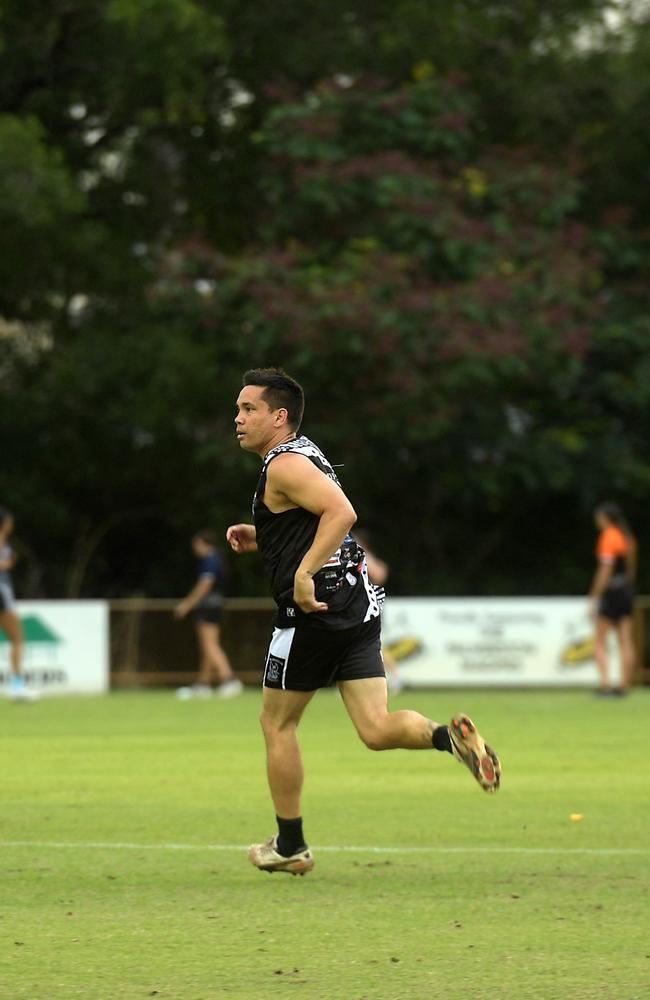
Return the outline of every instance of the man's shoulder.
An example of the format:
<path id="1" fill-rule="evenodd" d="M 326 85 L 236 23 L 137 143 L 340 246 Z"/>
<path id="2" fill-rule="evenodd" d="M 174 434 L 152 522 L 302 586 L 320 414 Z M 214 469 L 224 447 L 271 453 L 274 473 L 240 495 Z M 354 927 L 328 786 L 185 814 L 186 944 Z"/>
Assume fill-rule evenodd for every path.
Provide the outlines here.
<path id="1" fill-rule="evenodd" d="M 305 461 L 312 462 L 309 456 L 297 451 L 286 451 L 273 456 L 273 460 L 269 464 L 268 473 L 269 475 L 281 468 L 288 467 L 304 467 Z"/>
<path id="2" fill-rule="evenodd" d="M 267 470 L 267 480 L 271 485 L 305 477 L 313 474 L 320 475 L 327 475 L 326 469 L 322 463 L 314 461 L 312 457 L 297 451 L 287 451 L 274 457 Z"/>

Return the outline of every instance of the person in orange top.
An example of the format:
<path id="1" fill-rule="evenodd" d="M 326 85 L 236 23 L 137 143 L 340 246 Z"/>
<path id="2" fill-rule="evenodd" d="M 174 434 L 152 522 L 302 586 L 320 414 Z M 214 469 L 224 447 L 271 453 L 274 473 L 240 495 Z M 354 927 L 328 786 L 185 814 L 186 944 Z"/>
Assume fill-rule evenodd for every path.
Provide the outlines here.
<path id="1" fill-rule="evenodd" d="M 622 694 L 626 693 L 632 682 L 635 660 L 632 619 L 637 556 L 637 543 L 618 504 L 607 502 L 597 506 L 594 512 L 594 520 L 599 532 L 596 549 L 597 567 L 589 593 L 591 614 L 595 621 L 595 656 L 600 678 L 599 693 L 603 695 Z M 609 674 L 608 635 L 613 627 L 616 632 L 619 646 L 621 663 L 621 687 L 612 687 Z"/>

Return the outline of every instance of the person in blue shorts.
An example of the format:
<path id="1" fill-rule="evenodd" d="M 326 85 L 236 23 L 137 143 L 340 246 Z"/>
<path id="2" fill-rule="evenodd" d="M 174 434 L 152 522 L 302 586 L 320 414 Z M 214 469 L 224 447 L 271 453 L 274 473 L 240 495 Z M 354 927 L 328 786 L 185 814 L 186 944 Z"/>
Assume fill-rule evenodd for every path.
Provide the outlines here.
<path id="1" fill-rule="evenodd" d="M 176 618 L 180 620 L 193 611 L 200 652 L 200 668 L 196 682 L 189 687 L 183 687 L 177 690 L 178 697 L 184 700 L 194 697 L 211 697 L 215 681 L 219 697 L 230 698 L 242 693 L 243 687 L 241 681 L 235 677 L 228 657 L 222 646 L 220 633 L 223 612 L 224 590 L 224 566 L 218 551 L 214 533 L 209 530 L 201 530 L 194 535 L 191 541 L 192 549 L 198 561 L 196 583 L 190 592 L 177 605 L 174 612 Z"/>
<path id="2" fill-rule="evenodd" d="M 11 672 L 9 696 L 13 701 L 33 701 L 38 697 L 37 693 L 27 686 L 22 670 L 23 636 L 21 621 L 16 611 L 11 572 L 15 562 L 15 557 L 9 539 L 14 527 L 13 515 L 5 508 L 0 508 L 0 626 L 7 636 L 11 647 L 10 656 Z"/>

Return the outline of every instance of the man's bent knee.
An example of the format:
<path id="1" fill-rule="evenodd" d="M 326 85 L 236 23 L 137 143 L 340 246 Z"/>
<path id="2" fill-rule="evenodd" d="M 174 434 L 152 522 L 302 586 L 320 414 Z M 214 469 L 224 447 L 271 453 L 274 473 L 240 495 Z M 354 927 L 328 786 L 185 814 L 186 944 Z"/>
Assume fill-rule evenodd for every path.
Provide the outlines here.
<path id="1" fill-rule="evenodd" d="M 391 745 L 387 742 L 383 730 L 379 726 L 366 728 L 359 730 L 359 735 L 362 741 L 367 748 L 373 751 L 380 751 L 389 749 Z"/>

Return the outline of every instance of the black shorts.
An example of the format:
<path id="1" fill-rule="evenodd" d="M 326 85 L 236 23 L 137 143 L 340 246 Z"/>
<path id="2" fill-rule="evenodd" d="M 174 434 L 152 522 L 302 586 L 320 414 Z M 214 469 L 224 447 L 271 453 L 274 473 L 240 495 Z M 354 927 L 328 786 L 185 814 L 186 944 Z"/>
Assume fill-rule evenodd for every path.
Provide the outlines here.
<path id="1" fill-rule="evenodd" d="M 378 616 L 366 622 L 343 630 L 308 628 L 275 628 L 265 661 L 263 684 L 267 688 L 301 691 L 310 691 L 330 686 L 336 682 L 386 676 L 381 653 L 381 623 Z"/>
<path id="2" fill-rule="evenodd" d="M 223 610 L 219 607 L 214 607 L 202 608 L 200 607 L 195 610 L 194 616 L 196 622 L 206 623 L 218 625 L 221 624 L 223 617 Z"/>
<path id="3" fill-rule="evenodd" d="M 632 615 L 633 611 L 634 591 L 630 585 L 613 588 L 605 591 L 600 599 L 598 607 L 598 615 L 615 622 Z"/>

